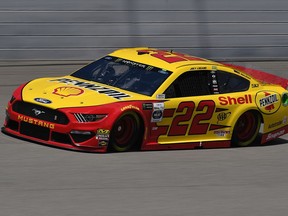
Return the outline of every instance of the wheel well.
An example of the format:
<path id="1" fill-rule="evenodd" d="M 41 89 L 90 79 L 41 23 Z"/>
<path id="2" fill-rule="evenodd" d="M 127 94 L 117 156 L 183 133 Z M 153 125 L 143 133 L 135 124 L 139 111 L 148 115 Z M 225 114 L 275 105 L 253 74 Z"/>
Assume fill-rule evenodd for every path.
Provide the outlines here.
<path id="1" fill-rule="evenodd" d="M 247 110 L 240 115 L 235 123 L 233 130 L 231 141 L 232 141 L 232 146 L 246 146 L 250 145 L 253 142 L 257 141 L 259 137 L 259 133 L 261 130 L 261 125 L 263 122 L 263 117 L 261 113 L 257 110 L 251 109 L 252 110 Z M 238 138 L 238 131 L 236 134 L 235 128 L 238 123 L 238 122 L 242 117 L 244 114 L 248 113 L 252 114 L 256 119 L 257 116 L 258 126 L 258 133 L 252 133 L 248 132 L 251 130 L 243 129 L 244 133 L 244 134 L 240 135 L 242 136 L 242 140 L 241 138 Z M 240 126 L 242 132 L 242 128 L 243 126 Z M 234 142 L 238 144 L 233 144 Z M 236 127 L 239 128 L 239 125 Z M 255 127 L 255 132 L 256 132 L 256 128 Z M 241 123 L 239 124 L 241 125 Z M 248 134 L 250 133 L 250 135 Z M 247 137 L 247 141 L 246 139 Z"/>
<path id="2" fill-rule="evenodd" d="M 264 120 L 262 115 L 261 112 L 260 112 L 257 110 L 247 110 L 252 112 L 254 112 L 252 113 L 258 114 L 259 118 L 260 116 L 261 123 L 264 123 Z"/>
<path id="3" fill-rule="evenodd" d="M 252 112 L 258 114 L 258 115 L 260 118 L 261 123 L 259 133 L 263 133 L 263 127 L 262 127 L 264 123 L 264 119 L 260 111 L 258 110 L 251 110 Z"/>
<path id="4" fill-rule="evenodd" d="M 251 112 L 257 115 L 257 113 L 260 118 L 262 124 L 263 122 L 264 124 L 264 120 L 262 115 L 260 111 L 255 109 L 249 109 L 251 110 L 247 110 L 241 113 L 237 118 L 238 120 L 240 117 L 241 116 L 245 113 L 247 112 Z M 236 125 L 236 122 L 235 123 Z"/>
<path id="5" fill-rule="evenodd" d="M 135 112 L 138 118 L 139 118 L 140 124 L 140 135 L 137 141 L 137 145 L 135 146 L 135 150 L 140 150 L 141 148 L 141 146 L 143 142 L 144 134 L 146 133 L 145 128 L 146 128 L 145 125 L 143 117 L 139 114 L 140 113 Z"/>
<path id="6" fill-rule="evenodd" d="M 136 143 L 132 146 L 131 150 L 133 151 L 134 150 L 136 151 L 141 149 L 141 145 L 142 145 L 145 132 L 145 125 L 144 120 L 141 114 L 133 110 L 128 110 L 124 112 L 116 119 L 118 119 L 123 116 L 125 115 L 129 115 L 129 114 L 137 117 L 139 121 L 139 127 L 140 125 L 139 132 L 139 136 L 135 142 Z"/>

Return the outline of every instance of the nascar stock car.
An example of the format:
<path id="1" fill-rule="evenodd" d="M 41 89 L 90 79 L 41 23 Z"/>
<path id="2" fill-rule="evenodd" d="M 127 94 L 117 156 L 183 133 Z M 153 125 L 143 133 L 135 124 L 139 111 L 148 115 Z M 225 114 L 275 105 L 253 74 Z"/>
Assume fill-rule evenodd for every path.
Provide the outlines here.
<path id="1" fill-rule="evenodd" d="M 228 65 L 180 53 L 149 48 L 129 48 L 117 50 L 67 76 L 59 77 L 38 78 L 22 85 L 16 89 L 7 106 L 6 117 L 2 131 L 7 134 L 48 145 L 75 150 L 95 152 L 142 150 L 213 148 L 250 145 L 257 140 L 262 144 L 288 133 L 288 80 L 267 73 L 238 66 Z"/>

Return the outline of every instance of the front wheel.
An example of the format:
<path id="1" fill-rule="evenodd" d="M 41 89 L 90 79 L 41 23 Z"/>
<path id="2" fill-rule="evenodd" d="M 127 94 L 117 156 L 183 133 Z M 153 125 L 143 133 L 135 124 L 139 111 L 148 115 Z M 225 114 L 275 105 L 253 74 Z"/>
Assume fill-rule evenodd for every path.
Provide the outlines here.
<path id="1" fill-rule="evenodd" d="M 109 150 L 112 151 L 122 152 L 131 150 L 134 146 L 136 148 L 140 144 L 141 138 L 141 123 L 139 118 L 137 114 L 132 112 L 130 112 L 122 115 L 115 123 L 110 134 L 110 137 Z"/>
<path id="2" fill-rule="evenodd" d="M 236 123 L 233 131 L 232 140 L 232 145 L 234 146 L 238 146 L 242 147 L 251 145 L 256 139 L 260 129 L 261 123 L 261 118 L 259 113 L 254 111 L 247 111 L 240 116 Z"/>

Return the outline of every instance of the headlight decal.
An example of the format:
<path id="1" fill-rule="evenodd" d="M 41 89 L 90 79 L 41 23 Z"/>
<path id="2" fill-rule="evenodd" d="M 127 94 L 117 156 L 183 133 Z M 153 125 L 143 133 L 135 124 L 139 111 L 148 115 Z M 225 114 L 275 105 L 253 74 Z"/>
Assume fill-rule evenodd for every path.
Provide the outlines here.
<path id="1" fill-rule="evenodd" d="M 77 121 L 83 123 L 81 122 L 86 122 L 84 116 L 83 118 L 82 114 L 78 113 L 74 113 L 74 115 L 77 120 Z"/>
<path id="2" fill-rule="evenodd" d="M 106 114 L 86 114 L 78 113 L 74 113 L 74 116 L 78 122 L 82 123 L 93 122 L 100 120 L 107 116 Z"/>

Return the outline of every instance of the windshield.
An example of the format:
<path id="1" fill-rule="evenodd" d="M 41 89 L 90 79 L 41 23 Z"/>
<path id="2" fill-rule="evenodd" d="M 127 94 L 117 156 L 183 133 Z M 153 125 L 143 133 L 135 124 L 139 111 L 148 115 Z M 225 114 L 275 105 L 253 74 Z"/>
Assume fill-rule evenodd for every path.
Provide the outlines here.
<path id="1" fill-rule="evenodd" d="M 87 80 L 101 83 L 119 88 L 137 93 L 146 95 L 151 96 L 167 78 L 171 73 L 171 72 L 162 69 L 136 62 L 119 58 L 107 56 L 90 64 L 70 75 L 75 77 Z"/>

